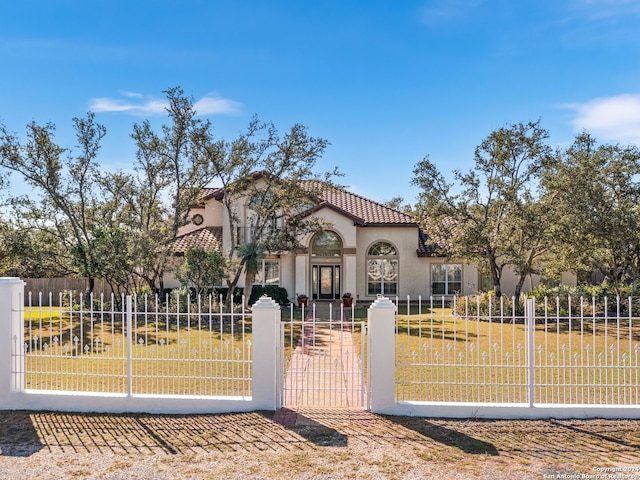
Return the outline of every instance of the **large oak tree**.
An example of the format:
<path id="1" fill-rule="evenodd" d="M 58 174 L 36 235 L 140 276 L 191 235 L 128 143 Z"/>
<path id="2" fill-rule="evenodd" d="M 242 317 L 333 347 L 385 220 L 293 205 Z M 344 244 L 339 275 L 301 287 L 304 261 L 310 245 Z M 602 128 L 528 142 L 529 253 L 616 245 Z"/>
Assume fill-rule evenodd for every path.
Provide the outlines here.
<path id="1" fill-rule="evenodd" d="M 413 183 L 421 188 L 417 210 L 424 229 L 445 255 L 472 261 L 479 269 L 489 273 L 493 282 L 496 296 L 502 296 L 501 280 L 505 267 L 513 265 L 521 276 L 516 288 L 521 288 L 525 277 L 536 271 L 536 261 L 548 250 L 542 237 L 546 230 L 536 222 L 542 218 L 539 212 L 543 207 L 536 204 L 537 176 L 546 163 L 550 161 L 551 151 L 546 142 L 548 134 L 537 121 L 510 125 L 495 130 L 475 149 L 474 168 L 467 172 L 453 171 L 454 183 L 448 183 L 440 171 L 427 157 L 415 166 Z"/>

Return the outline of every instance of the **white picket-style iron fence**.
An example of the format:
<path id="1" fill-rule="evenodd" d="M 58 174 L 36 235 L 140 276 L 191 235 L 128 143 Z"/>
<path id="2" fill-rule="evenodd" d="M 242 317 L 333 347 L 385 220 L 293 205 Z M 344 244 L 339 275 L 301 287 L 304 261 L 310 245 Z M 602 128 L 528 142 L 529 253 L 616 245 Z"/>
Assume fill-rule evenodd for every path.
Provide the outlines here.
<path id="1" fill-rule="evenodd" d="M 397 299 L 379 298 L 364 311 L 356 306 L 333 313 L 331 309 L 284 309 L 265 296 L 248 311 L 223 305 L 220 299 L 209 297 L 194 301 L 177 297 L 96 297 L 59 300 L 56 307 L 40 295 L 24 299 L 24 283 L 14 278 L 0 279 L 0 358 L 8 367 L 0 371 L 0 408 L 119 412 L 130 411 L 176 413 L 227 412 L 304 406 L 362 408 L 386 414 L 461 417 L 481 416 L 497 418 L 590 417 L 640 418 L 640 320 L 630 299 L 601 304 L 592 299 L 565 299 L 527 300 L 523 315 L 509 301 L 481 304 L 479 299 Z"/>
<path id="2" fill-rule="evenodd" d="M 502 303 L 480 307 L 475 298 L 460 298 L 453 307 L 456 315 L 432 298 L 421 314 L 397 316 L 397 400 L 406 400 L 450 403 L 467 402 L 486 404 L 514 404 L 576 406 L 640 406 L 640 317 L 633 315 L 632 299 L 616 299 L 615 303 L 597 307 L 595 299 L 563 299 L 545 299 L 538 306 L 533 299 L 526 302 L 527 314 L 519 315 Z"/>
<path id="3" fill-rule="evenodd" d="M 55 302 L 40 295 L 35 299 L 29 293 L 25 315 L 25 333 L 21 343 L 24 355 L 24 386 L 25 390 L 158 395 L 179 395 L 251 397 L 251 316 L 242 309 L 226 309 L 222 298 L 205 297 L 193 302 L 187 297 L 167 295 L 163 298 L 152 296 L 133 297 L 62 295 Z M 15 344 L 14 349 L 19 350 L 21 345 Z"/>

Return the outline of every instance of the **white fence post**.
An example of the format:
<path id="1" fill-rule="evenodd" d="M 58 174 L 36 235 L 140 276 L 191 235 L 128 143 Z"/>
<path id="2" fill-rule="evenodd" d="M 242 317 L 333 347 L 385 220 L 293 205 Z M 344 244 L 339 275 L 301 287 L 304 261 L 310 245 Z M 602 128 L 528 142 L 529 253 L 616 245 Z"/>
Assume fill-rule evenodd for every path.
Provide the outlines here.
<path id="1" fill-rule="evenodd" d="M 527 333 L 528 363 L 528 393 L 529 407 L 533 407 L 535 402 L 535 308 L 533 299 L 527 299 L 525 306 L 525 318 Z"/>
<path id="2" fill-rule="evenodd" d="M 395 323 L 396 306 L 387 297 L 379 297 L 368 309 L 369 366 L 368 382 L 369 386 L 369 399 L 372 413 L 392 413 L 395 406 Z"/>
<path id="3" fill-rule="evenodd" d="M 126 328 L 127 350 L 127 393 L 128 397 L 132 397 L 133 392 L 133 326 L 132 321 L 133 317 L 132 312 L 132 296 L 128 295 L 126 298 L 126 317 L 125 322 Z"/>
<path id="4" fill-rule="evenodd" d="M 281 312 L 280 306 L 268 296 L 262 296 L 252 307 L 252 398 L 256 409 L 267 410 L 277 410 L 277 387 L 280 383 L 278 379 L 279 373 L 278 364 Z"/>
<path id="5" fill-rule="evenodd" d="M 24 282 L 17 277 L 1 277 L 0 282 L 0 353 L 0 398 L 7 396 L 12 392 L 24 390 L 24 310 Z"/>

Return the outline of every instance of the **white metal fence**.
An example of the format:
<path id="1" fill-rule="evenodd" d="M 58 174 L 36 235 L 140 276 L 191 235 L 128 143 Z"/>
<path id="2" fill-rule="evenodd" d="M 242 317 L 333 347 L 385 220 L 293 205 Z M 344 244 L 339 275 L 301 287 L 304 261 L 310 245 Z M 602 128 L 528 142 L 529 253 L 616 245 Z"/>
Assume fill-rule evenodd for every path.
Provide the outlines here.
<path id="1" fill-rule="evenodd" d="M 512 302 L 481 305 L 479 299 L 457 299 L 450 309 L 443 301 L 431 298 L 426 304 L 413 307 L 414 311 L 400 311 L 396 321 L 396 400 L 401 401 L 418 401 L 452 403 L 510 404 L 580 406 L 640 406 L 640 317 L 633 313 L 633 299 L 598 302 L 594 299 L 545 299 L 537 305 L 529 299 L 527 315 L 517 314 Z"/>
<path id="2" fill-rule="evenodd" d="M 25 327 L 23 347 L 13 349 L 24 357 L 24 388 L 28 391 L 43 391 L 159 395 L 251 397 L 252 360 L 251 341 L 252 337 L 251 318 L 244 310 L 236 311 L 225 307 L 221 298 L 205 297 L 193 303 L 188 297 L 170 296 L 163 298 L 145 296 L 141 297 L 65 296 L 61 295 L 57 302 L 39 295 L 35 300 L 30 294 L 24 311 Z"/>
<path id="3" fill-rule="evenodd" d="M 451 306 L 442 299 L 398 305 L 383 297 L 348 320 L 313 315 L 309 320 L 297 308 L 283 323 L 281 307 L 265 296 L 252 306 L 251 314 L 222 307 L 213 298 L 194 303 L 170 298 L 92 298 L 71 302 L 62 300 L 62 307 L 46 306 L 39 298 L 24 302 L 24 283 L 14 278 L 0 278 L 0 363 L 11 367 L 0 370 L 0 408 L 46 409 L 80 411 L 174 413 L 208 413 L 232 411 L 273 410 L 284 403 L 295 406 L 322 403 L 326 406 L 356 406 L 358 400 L 377 414 L 508 418 L 583 417 L 640 418 L 640 317 L 632 300 L 606 301 L 553 299 L 529 304 L 524 316 L 505 299 L 495 306 L 466 298 Z"/>

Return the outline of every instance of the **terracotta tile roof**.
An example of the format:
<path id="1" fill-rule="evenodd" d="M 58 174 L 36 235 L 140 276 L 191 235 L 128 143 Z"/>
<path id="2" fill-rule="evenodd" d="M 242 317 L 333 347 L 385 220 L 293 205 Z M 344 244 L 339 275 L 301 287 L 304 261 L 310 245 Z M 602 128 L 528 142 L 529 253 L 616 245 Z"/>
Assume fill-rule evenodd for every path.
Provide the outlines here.
<path id="1" fill-rule="evenodd" d="M 223 190 L 222 188 L 212 187 L 206 187 L 202 189 L 202 190 L 200 198 L 201 205 L 205 205 L 204 204 L 208 199 L 213 198 L 220 192 L 224 191 Z"/>
<path id="2" fill-rule="evenodd" d="M 417 224 L 412 216 L 348 191 L 339 187 L 325 186 L 321 186 L 319 198 L 320 203 L 312 210 L 315 211 L 323 207 L 328 206 L 335 209 L 352 218 L 355 223 L 364 226 L 370 225 L 403 226 L 416 226 Z M 317 189 L 319 185 L 317 182 L 309 182 L 308 185 L 311 190 Z"/>
<path id="3" fill-rule="evenodd" d="M 417 252 L 418 256 L 425 257 L 438 257 L 443 255 L 437 244 L 430 240 L 426 233 L 421 229 L 419 229 L 419 239 Z"/>
<path id="4" fill-rule="evenodd" d="M 178 255 L 183 255 L 186 250 L 190 247 L 201 247 L 208 251 L 216 251 L 220 252 L 222 249 L 222 227 L 205 227 L 187 233 L 177 237 L 175 241 L 174 249 L 174 253 Z"/>
<path id="5" fill-rule="evenodd" d="M 418 233 L 417 252 L 419 256 L 440 256 L 437 246 L 426 235 L 412 216 L 374 201 L 348 191 L 343 188 L 332 186 L 316 181 L 305 181 L 305 186 L 314 195 L 317 205 L 303 213 L 303 216 L 309 215 L 323 208 L 330 208 L 352 219 L 355 224 L 362 226 L 395 226 L 418 227 Z M 216 227 L 198 230 L 185 235 L 177 240 L 177 245 L 187 245 L 182 248 L 182 253 L 189 246 L 197 246 L 189 242 L 196 242 L 195 234 L 204 230 L 216 231 Z M 208 188 L 203 191 L 202 200 L 213 198 L 220 200 L 224 193 L 224 188 Z M 216 249 L 220 250 L 222 242 L 222 236 L 221 227 L 218 232 L 210 236 L 216 238 Z M 263 172 L 258 172 L 254 175 L 258 176 Z M 203 233 L 198 238 L 204 239 Z M 185 237 L 195 237 L 190 239 Z"/>

